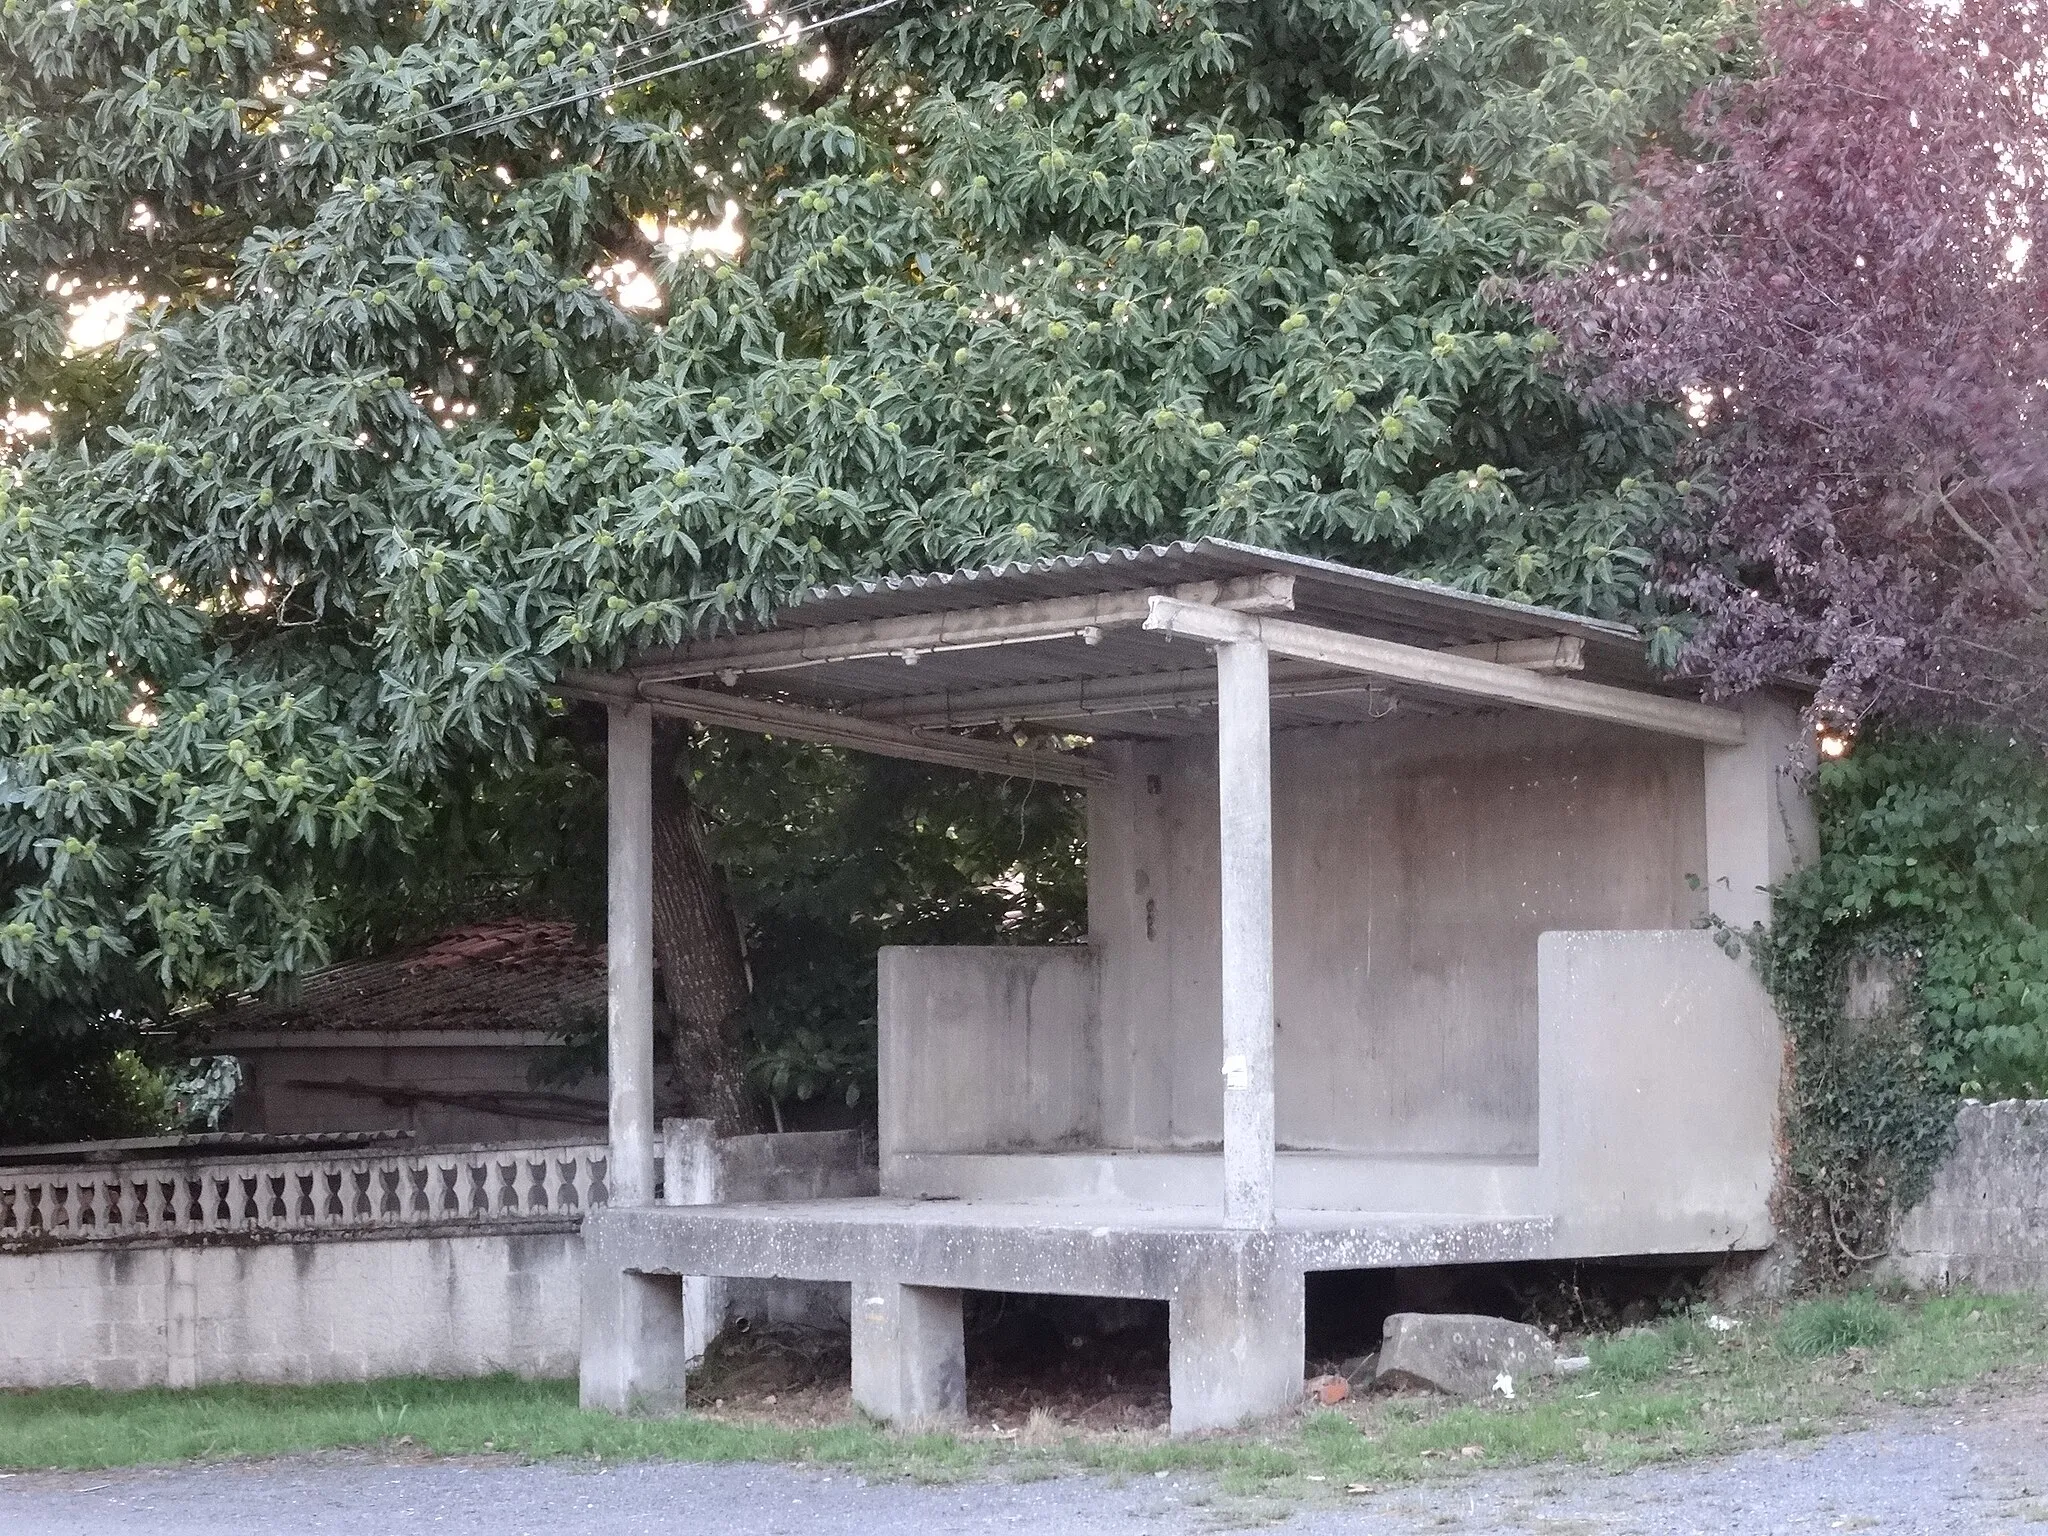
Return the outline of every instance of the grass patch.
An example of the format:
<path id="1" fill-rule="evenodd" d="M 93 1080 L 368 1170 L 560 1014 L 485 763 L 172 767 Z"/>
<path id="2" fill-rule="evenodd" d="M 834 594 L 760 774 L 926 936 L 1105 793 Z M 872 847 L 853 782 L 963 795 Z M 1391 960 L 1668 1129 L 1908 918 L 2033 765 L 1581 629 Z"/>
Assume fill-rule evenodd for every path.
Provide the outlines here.
<path id="1" fill-rule="evenodd" d="M 1891 1342 L 1901 1327 L 1896 1312 L 1866 1291 L 1841 1297 L 1810 1300 L 1789 1309 L 1779 1324 L 1776 1337 L 1780 1348 L 1793 1358 L 1812 1359 L 1838 1354 L 1853 1348 L 1871 1348 Z"/>
<path id="2" fill-rule="evenodd" d="M 1480 1467 L 1585 1462 L 1609 1468 L 1725 1451 L 1767 1436 L 1802 1440 L 1891 1406 L 1935 1402 L 1972 1382 L 2037 1382 L 2048 1363 L 2048 1303 L 2041 1298 L 1961 1296 L 1899 1303 L 1861 1296 L 1799 1306 L 1722 1333 L 1689 1316 L 1589 1344 L 1594 1366 L 1583 1375 L 1528 1383 L 1516 1400 L 1467 1405 L 1423 1396 L 1367 1397 L 1258 1433 L 1175 1441 L 1153 1432 L 1081 1433 L 1047 1425 L 1023 1440 L 982 1432 L 901 1436 L 857 1420 L 808 1428 L 688 1414 L 674 1419 L 621 1419 L 577 1409 L 574 1384 L 498 1378 L 463 1381 L 412 1379 L 306 1388 L 233 1387 L 123 1393 L 66 1390 L 0 1395 L 0 1468 L 88 1468 L 379 1447 L 439 1455 L 503 1454 L 524 1459 L 762 1461 L 806 1464 L 935 1483 L 993 1474 L 1027 1480 L 1076 1471 L 1130 1480 L 1162 1472 L 1198 1474 L 1229 1499 L 1331 1497 L 1351 1484 L 1388 1485 Z"/>
<path id="3" fill-rule="evenodd" d="M 1592 1378 L 1604 1385 L 1632 1384 L 1653 1380 L 1665 1374 L 1674 1358 L 1675 1342 L 1660 1331 L 1643 1331 L 1605 1340 L 1594 1341 L 1590 1348 Z"/>
<path id="4" fill-rule="evenodd" d="M 578 1409 L 576 1383 L 499 1376 L 464 1380 L 409 1378 L 309 1387 L 228 1386 L 115 1393 L 70 1389 L 0 1395 L 0 1466 L 88 1468 L 337 1450 L 404 1443 L 438 1455 L 508 1454 L 535 1459 L 791 1461 L 841 1465 L 886 1475 L 961 1474 L 980 1465 L 973 1442 L 949 1435 L 901 1436 L 859 1421 L 809 1431 L 687 1415 L 669 1419 L 622 1419 Z"/>

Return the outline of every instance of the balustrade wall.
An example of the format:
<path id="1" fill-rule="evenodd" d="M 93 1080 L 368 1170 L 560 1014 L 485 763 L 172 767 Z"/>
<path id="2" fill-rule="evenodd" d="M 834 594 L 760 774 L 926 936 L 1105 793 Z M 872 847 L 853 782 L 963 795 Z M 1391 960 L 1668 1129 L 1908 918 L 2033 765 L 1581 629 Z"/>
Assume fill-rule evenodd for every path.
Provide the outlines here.
<path id="1" fill-rule="evenodd" d="M 605 1199 L 606 1146 L 581 1141 L 518 1143 L 386 1152 L 328 1152 L 229 1160 L 160 1160 L 0 1170 L 0 1249 L 217 1235 L 260 1241 L 418 1230 L 572 1225 Z"/>

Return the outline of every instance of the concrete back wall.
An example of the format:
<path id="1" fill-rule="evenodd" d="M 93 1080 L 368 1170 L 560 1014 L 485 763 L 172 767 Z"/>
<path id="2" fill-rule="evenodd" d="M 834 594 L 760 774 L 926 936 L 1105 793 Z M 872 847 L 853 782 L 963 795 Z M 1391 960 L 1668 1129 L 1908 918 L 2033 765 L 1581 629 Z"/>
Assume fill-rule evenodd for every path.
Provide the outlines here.
<path id="1" fill-rule="evenodd" d="M 1533 1158 L 1537 1152 L 1537 941 L 1545 930 L 1687 929 L 1704 905 L 1685 877 L 1707 874 L 1703 755 L 1696 745 L 1554 716 L 1505 713 L 1446 720 L 1395 716 L 1379 723 L 1282 731 L 1274 736 L 1275 907 L 1278 1139 L 1283 1148 L 1448 1158 Z M 1211 1146 L 1221 1137 L 1215 744 L 1204 737 L 1121 749 L 1119 782 L 1090 796 L 1091 944 L 1100 955 L 1104 1141 L 1114 1147 L 1159 1148 Z"/>

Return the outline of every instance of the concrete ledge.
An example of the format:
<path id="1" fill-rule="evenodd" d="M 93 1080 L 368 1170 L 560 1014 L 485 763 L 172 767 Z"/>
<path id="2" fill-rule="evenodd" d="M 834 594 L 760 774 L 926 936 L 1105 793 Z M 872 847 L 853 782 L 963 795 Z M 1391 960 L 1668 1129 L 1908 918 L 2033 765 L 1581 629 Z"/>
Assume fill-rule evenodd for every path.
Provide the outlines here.
<path id="1" fill-rule="evenodd" d="M 1553 1224 L 1542 1218 L 1357 1217 L 1321 1212 L 1287 1212 L 1273 1231 L 1225 1229 L 1217 1210 L 1039 1202 L 923 1201 L 878 1198 L 594 1211 L 583 1229 L 589 1262 L 634 1272 L 831 1281 L 884 1277 L 897 1283 L 935 1287 L 1171 1300 L 1191 1277 L 1213 1266 L 1251 1260 L 1296 1272 L 1508 1261 L 1549 1256 Z"/>
<path id="2" fill-rule="evenodd" d="M 1006 1153 L 901 1153 L 889 1159 L 889 1191 L 902 1196 L 1029 1201 L 1097 1201 L 1198 1208 L 1221 1188 L 1221 1156 L 1215 1149 L 1135 1150 L 1103 1149 Z M 1537 1158 L 1403 1157 L 1282 1149 L 1275 1159 L 1276 1202 L 1283 1209 L 1343 1213 L 1372 1221 L 1389 1214 L 1431 1216 L 1450 1210 L 1482 1218 L 1509 1218 L 1536 1210 L 1541 1204 Z"/>
<path id="3" fill-rule="evenodd" d="M 965 1406 L 960 1293 L 967 1289 L 1166 1300 L 1169 1304 L 1172 1430 L 1179 1434 L 1225 1427 L 1282 1412 L 1296 1402 L 1302 1379 L 1307 1271 L 1502 1261 L 1543 1255 L 1553 1235 L 1548 1220 L 1344 1216 L 1290 1211 L 1270 1230 L 1227 1229 L 1214 1208 L 1154 1208 L 1098 1203 L 916 1201 L 881 1197 L 801 1202 L 624 1208 L 593 1212 L 584 1227 L 586 1265 L 582 1390 L 584 1405 L 619 1412 L 680 1407 L 690 1351 L 680 1276 L 851 1282 L 854 1398 L 868 1411 L 902 1427 L 960 1418 Z"/>

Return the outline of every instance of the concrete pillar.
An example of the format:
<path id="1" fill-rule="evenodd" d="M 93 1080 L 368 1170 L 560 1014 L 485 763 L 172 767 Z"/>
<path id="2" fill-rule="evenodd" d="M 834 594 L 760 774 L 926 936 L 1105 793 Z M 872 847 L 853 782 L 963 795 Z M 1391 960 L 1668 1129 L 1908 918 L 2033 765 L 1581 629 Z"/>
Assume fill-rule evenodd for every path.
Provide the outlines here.
<path id="1" fill-rule="evenodd" d="M 167 1250 L 165 1309 L 165 1385 L 174 1389 L 191 1389 L 201 1384 L 198 1338 L 199 1321 L 198 1256 L 191 1248 L 173 1246 Z"/>
<path id="2" fill-rule="evenodd" d="M 627 1272 L 606 1261 L 601 1252 L 587 1251 L 583 1269 L 579 1398 L 582 1408 L 616 1413 L 675 1414 L 683 1409 L 687 1363 L 681 1287 L 676 1276 Z M 590 1245 L 591 1220 L 586 1220 L 586 1246 Z"/>
<path id="3" fill-rule="evenodd" d="M 623 705 L 610 708 L 608 743 L 608 912 L 607 921 L 609 1126 L 608 1203 L 615 1207 L 645 1206 L 654 1203 L 652 857 L 652 715 L 645 705 Z"/>
<path id="4" fill-rule="evenodd" d="M 1278 1267 L 1264 1254 L 1240 1248 L 1237 1252 L 1192 1264 L 1169 1302 L 1170 1433 L 1181 1435 L 1228 1428 L 1288 1411 L 1298 1404 L 1303 1388 L 1305 1345 L 1305 1284 L 1299 1269 Z"/>
<path id="5" fill-rule="evenodd" d="M 852 1396 L 856 1406 L 874 1418 L 901 1428 L 965 1421 L 966 1406 L 962 1295 L 961 1291 L 856 1278 L 852 1293 Z"/>
<path id="6" fill-rule="evenodd" d="M 1769 890 L 1814 856 L 1817 838 L 1807 787 L 1814 762 L 1813 737 L 1793 699 L 1761 692 L 1740 701 L 1747 739 L 1739 748 L 1704 747 L 1708 904 L 1711 914 L 1742 931 L 1769 921 Z"/>
<path id="7" fill-rule="evenodd" d="M 1088 943 L 1098 957 L 1098 1026 L 1102 1062 L 1101 1129 L 1104 1147 L 1146 1150 L 1171 1147 L 1171 1068 L 1160 1052 L 1171 988 L 1168 933 L 1172 912 L 1172 834 L 1168 783 L 1173 776 L 1174 748 L 1160 744 L 1098 743 L 1094 752 L 1116 775 L 1110 784 L 1090 788 L 1087 795 Z"/>
<path id="8" fill-rule="evenodd" d="M 1224 1084 L 1223 1155 L 1225 1221 L 1234 1228 L 1270 1228 L 1274 1213 L 1274 1020 L 1270 699 L 1267 650 L 1261 643 L 1234 642 L 1218 645 L 1221 934 L 1221 1004 Z"/>
<path id="9" fill-rule="evenodd" d="M 725 1200 L 724 1173 L 714 1121 L 707 1119 L 670 1119 L 662 1121 L 663 1175 L 663 1205 L 715 1204 Z M 725 1278 L 689 1275 L 681 1281 L 686 1360 L 693 1371 L 724 1327 L 729 1293 Z"/>

